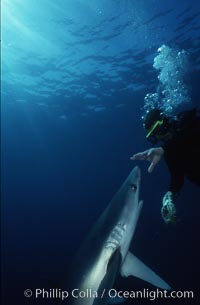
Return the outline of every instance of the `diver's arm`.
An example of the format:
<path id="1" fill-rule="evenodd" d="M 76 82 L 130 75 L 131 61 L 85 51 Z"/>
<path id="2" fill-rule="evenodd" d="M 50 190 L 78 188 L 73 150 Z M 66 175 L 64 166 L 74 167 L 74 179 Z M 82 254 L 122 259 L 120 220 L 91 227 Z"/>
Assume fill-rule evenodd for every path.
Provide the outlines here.
<path id="1" fill-rule="evenodd" d="M 170 174 L 170 182 L 169 186 L 168 191 L 171 191 L 174 195 L 178 194 L 182 187 L 184 183 L 184 170 L 182 167 L 182 166 L 179 161 L 180 160 L 180 156 L 178 152 L 175 148 L 173 149 L 168 146 L 165 147 L 165 145 L 163 146 L 164 152 L 164 158 L 168 167 Z"/>
<path id="2" fill-rule="evenodd" d="M 172 192 L 174 196 L 175 195 L 179 195 L 178 194 L 183 186 L 184 182 L 184 173 L 181 171 L 177 171 L 177 169 L 175 170 L 170 170 L 170 184 L 168 190 Z"/>

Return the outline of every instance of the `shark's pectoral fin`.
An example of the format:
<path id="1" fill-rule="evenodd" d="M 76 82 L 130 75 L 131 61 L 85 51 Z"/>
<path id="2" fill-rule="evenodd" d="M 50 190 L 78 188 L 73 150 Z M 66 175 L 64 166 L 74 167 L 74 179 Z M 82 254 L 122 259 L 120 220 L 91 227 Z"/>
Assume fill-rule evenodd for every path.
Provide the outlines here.
<path id="1" fill-rule="evenodd" d="M 162 289 L 169 290 L 171 290 L 171 287 L 161 278 L 152 270 L 141 261 L 135 256 L 131 253 L 129 251 L 124 262 L 121 268 L 120 272 L 123 277 L 134 276 L 152 284 L 153 285 Z"/>

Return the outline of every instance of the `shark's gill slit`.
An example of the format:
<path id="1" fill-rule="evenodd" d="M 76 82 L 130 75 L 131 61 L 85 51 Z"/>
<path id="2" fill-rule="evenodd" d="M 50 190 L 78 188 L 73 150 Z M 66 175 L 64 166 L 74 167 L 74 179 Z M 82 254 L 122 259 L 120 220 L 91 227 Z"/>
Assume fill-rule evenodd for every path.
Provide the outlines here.
<path id="1" fill-rule="evenodd" d="M 120 245 L 120 242 L 123 237 L 124 234 L 126 230 L 126 225 L 123 225 L 123 224 L 119 222 L 115 227 L 111 233 L 108 239 L 105 244 L 105 247 L 108 248 L 110 247 L 114 249 Z"/>

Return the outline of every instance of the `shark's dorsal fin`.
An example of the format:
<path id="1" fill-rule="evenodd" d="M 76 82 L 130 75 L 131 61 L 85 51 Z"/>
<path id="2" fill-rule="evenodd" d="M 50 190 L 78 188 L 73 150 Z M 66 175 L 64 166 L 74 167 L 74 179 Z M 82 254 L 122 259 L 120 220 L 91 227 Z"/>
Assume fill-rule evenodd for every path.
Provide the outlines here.
<path id="1" fill-rule="evenodd" d="M 129 251 L 123 263 L 121 268 L 121 272 L 120 272 L 123 277 L 134 276 L 152 284 L 153 285 L 162 289 L 169 290 L 171 290 L 171 287 L 161 278 L 152 270 L 141 261 L 135 256 L 131 253 Z"/>

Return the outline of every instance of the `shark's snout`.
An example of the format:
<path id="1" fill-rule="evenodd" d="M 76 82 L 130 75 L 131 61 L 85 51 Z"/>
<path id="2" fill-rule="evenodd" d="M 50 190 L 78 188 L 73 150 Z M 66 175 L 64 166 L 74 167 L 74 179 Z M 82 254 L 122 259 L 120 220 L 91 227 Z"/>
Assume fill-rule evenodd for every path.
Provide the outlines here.
<path id="1" fill-rule="evenodd" d="M 140 183 L 141 177 L 141 171 L 139 167 L 137 166 L 135 166 L 132 172 L 132 179 L 133 179 L 135 183 Z"/>

